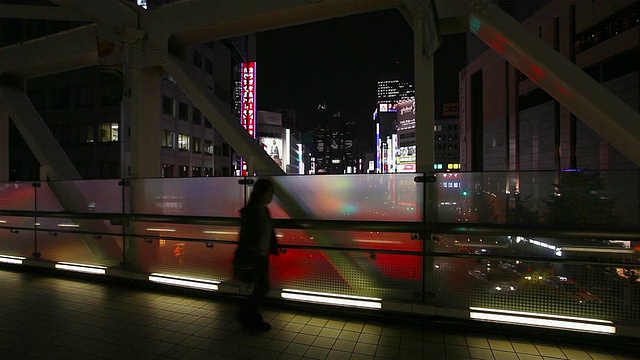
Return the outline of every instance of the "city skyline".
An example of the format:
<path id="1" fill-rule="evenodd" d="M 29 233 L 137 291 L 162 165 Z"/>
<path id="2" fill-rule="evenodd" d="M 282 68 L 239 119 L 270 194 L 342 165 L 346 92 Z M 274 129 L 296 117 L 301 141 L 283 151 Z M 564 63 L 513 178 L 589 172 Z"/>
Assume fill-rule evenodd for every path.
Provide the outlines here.
<path id="1" fill-rule="evenodd" d="M 312 121 L 319 103 L 325 103 L 329 110 L 340 111 L 342 115 L 357 118 L 370 119 L 375 107 L 378 78 L 396 74 L 413 79 L 413 32 L 399 12 L 394 10 L 389 10 L 285 28 L 257 34 L 258 90 L 258 108 L 269 111 L 278 108 L 295 108 L 299 123 L 304 127 L 305 121 Z"/>

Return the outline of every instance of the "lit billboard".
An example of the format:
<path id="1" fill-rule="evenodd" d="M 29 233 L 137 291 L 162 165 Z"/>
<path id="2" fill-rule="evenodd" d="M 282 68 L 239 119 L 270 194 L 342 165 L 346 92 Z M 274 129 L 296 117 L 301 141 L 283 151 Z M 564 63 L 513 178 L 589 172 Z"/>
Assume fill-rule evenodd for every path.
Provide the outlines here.
<path id="1" fill-rule="evenodd" d="M 415 165 L 416 167 L 416 147 L 414 144 L 413 146 L 399 147 L 396 156 L 396 166 L 397 172 L 415 172 L 416 170 Z"/>
<path id="2" fill-rule="evenodd" d="M 241 109 L 241 123 L 247 130 L 251 136 L 255 138 L 256 134 L 256 127 L 255 129 L 256 119 L 256 62 L 243 62 L 241 66 L 242 72 L 242 86 Z"/>
<path id="3" fill-rule="evenodd" d="M 256 138 L 256 108 L 256 62 L 243 62 L 241 65 L 242 78 L 241 101 L 241 124 L 253 138 Z M 247 165 L 245 160 L 241 158 L 241 173 L 237 175 L 245 176 L 249 175 Z"/>
<path id="4" fill-rule="evenodd" d="M 397 120 L 398 127 L 398 131 L 415 128 L 415 99 L 408 99 L 410 100 L 405 100 L 398 103 Z"/>
<path id="5" fill-rule="evenodd" d="M 285 148 L 283 146 L 283 140 L 279 138 L 271 137 L 260 137 L 259 140 L 263 148 L 278 165 L 280 167 L 284 170 L 286 165 L 283 160 Z"/>
<path id="6" fill-rule="evenodd" d="M 395 102 L 380 102 L 379 101 L 377 110 L 382 113 L 387 112 L 396 112 L 397 110 L 398 104 Z"/>
<path id="7" fill-rule="evenodd" d="M 397 119 L 398 133 L 399 136 L 412 134 L 415 139 L 415 127 L 416 119 L 415 112 L 416 108 L 415 99 L 404 100 L 398 103 Z M 416 145 L 411 145 L 409 146 L 399 146 L 396 153 L 395 163 L 397 172 L 416 172 Z"/>

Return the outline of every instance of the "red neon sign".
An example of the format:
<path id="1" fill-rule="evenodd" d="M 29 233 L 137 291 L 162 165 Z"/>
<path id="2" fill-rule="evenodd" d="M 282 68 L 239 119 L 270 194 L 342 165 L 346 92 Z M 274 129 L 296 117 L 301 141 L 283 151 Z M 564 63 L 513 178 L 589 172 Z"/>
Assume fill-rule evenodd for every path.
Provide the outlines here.
<path id="1" fill-rule="evenodd" d="M 256 62 L 243 62 L 241 66 L 242 72 L 242 87 L 241 110 L 241 124 L 249 133 L 254 139 L 256 136 L 255 126 L 256 104 L 255 100 L 256 98 Z"/>

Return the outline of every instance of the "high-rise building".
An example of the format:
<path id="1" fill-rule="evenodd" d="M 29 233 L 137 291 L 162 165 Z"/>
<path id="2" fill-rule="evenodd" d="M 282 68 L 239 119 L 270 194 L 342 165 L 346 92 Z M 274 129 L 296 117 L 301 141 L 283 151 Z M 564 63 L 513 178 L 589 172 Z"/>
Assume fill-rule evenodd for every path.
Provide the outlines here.
<path id="1" fill-rule="evenodd" d="M 377 106 L 373 116 L 376 123 L 376 162 L 375 171 L 383 173 L 396 172 L 395 161 L 397 153 L 397 112 L 398 102 L 407 99 L 413 98 L 415 94 L 413 83 L 396 78 L 386 78 L 377 81 Z"/>
<path id="2" fill-rule="evenodd" d="M 462 139 L 461 146 L 461 162 L 464 170 L 477 171 L 514 171 L 584 169 L 599 170 L 636 169 L 635 165 L 613 146 L 560 104 L 496 52 L 485 48 L 484 52 L 474 51 L 460 75 L 460 95 Z M 603 0 L 577 0 L 573 1 L 545 1 L 533 12 L 523 10 L 515 13 L 527 13 L 523 24 L 544 41 L 633 108 L 640 109 L 640 41 L 637 36 L 640 26 L 640 2 L 636 0 L 607 1 Z M 526 4 L 512 2 L 520 7 Z"/>
<path id="3" fill-rule="evenodd" d="M 354 129 L 355 123 L 352 119 L 346 118 L 341 116 L 340 111 L 329 112 L 325 106 L 320 106 L 318 110 L 322 122 L 313 130 L 315 147 L 311 150 L 312 158 L 310 173 L 321 174 L 338 174 L 353 173 L 357 172 L 358 166 L 358 162 L 357 155 L 354 151 L 356 141 Z"/>
<path id="4" fill-rule="evenodd" d="M 125 178 L 130 176 L 131 160 L 130 105 L 127 68 L 123 66 L 124 57 L 119 46 L 98 38 L 98 49 L 100 64 L 92 67 L 30 79 L 26 83 L 26 91 L 32 103 L 79 173 L 84 179 L 109 178 Z M 149 140 L 149 144 L 157 144 L 161 163 L 157 171 L 157 177 L 228 176 L 234 172 L 234 151 L 197 107 L 183 92 L 171 77 L 165 75 L 160 82 L 161 96 L 158 123 L 161 138 Z M 240 109 L 239 105 L 240 63 L 246 60 L 256 36 L 244 36 L 236 38 L 191 46 L 188 52 L 188 61 L 215 95 L 229 104 L 229 111 L 239 117 Z M 79 22 L 40 20 L 21 20 L 10 19 L 0 21 L 0 26 L 4 31 L 0 41 L 3 46 L 56 33 L 80 26 Z M 10 127 L 10 180 L 39 180 L 39 164 L 15 127 Z M 146 1 L 144 6 L 156 6 L 167 1 Z"/>

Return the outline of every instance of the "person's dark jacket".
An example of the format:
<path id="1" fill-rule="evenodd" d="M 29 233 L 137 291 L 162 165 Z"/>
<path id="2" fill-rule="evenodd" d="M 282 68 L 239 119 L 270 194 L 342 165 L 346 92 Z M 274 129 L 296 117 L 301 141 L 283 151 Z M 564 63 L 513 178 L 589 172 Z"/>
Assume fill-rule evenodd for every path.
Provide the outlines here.
<path id="1" fill-rule="evenodd" d="M 266 206 L 255 204 L 249 204 L 240 211 L 241 217 L 240 233 L 239 237 L 238 246 L 234 258 L 234 278 L 246 282 L 253 282 L 259 277 L 268 274 L 268 254 L 278 254 L 278 246 L 272 220 L 268 209 Z"/>

